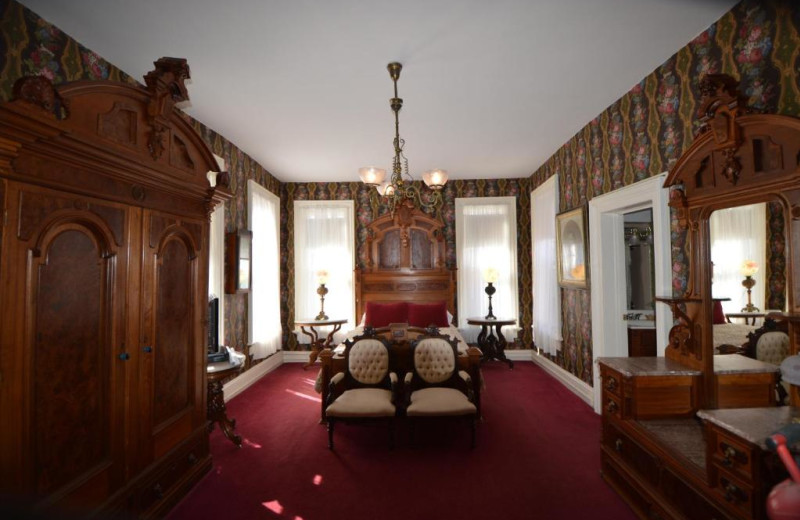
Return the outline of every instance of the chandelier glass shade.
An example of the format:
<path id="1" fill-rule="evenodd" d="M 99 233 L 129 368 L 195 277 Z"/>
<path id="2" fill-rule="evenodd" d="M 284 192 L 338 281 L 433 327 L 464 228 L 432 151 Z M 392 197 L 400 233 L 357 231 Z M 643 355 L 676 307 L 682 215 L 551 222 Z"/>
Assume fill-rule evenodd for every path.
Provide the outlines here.
<path id="1" fill-rule="evenodd" d="M 442 200 L 441 190 L 447 182 L 448 176 L 447 171 L 440 169 L 429 170 L 423 173 L 423 182 L 429 189 L 425 194 L 411 176 L 408 170 L 408 161 L 404 154 L 403 149 L 405 142 L 399 135 L 399 112 L 403 104 L 403 99 L 398 97 L 397 84 L 402 68 L 401 63 L 392 62 L 387 67 L 394 84 L 394 97 L 390 99 L 390 105 L 395 117 L 394 155 L 390 178 L 386 178 L 387 170 L 374 166 L 359 168 L 359 175 L 362 181 L 369 186 L 374 187 L 387 205 L 392 214 L 400 204 L 415 206 L 428 210 L 433 210 L 441 204 Z"/>

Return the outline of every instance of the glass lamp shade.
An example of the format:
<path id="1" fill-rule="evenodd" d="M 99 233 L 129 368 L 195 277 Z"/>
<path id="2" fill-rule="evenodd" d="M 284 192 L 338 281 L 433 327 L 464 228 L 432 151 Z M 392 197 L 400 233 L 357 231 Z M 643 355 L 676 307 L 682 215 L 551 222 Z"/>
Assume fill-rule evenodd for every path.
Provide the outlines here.
<path id="1" fill-rule="evenodd" d="M 359 169 L 359 176 L 362 181 L 363 182 L 368 185 L 377 187 L 383 183 L 386 175 L 386 170 L 384 169 L 373 167 L 363 167 Z"/>
<path id="2" fill-rule="evenodd" d="M 323 285 L 327 283 L 329 276 L 329 275 L 328 271 L 324 270 L 320 270 L 316 272 L 317 282 L 321 285 Z"/>
<path id="3" fill-rule="evenodd" d="M 483 273 L 484 281 L 488 283 L 496 283 L 499 277 L 499 273 L 497 269 L 491 267 L 486 269 Z"/>
<path id="4" fill-rule="evenodd" d="M 430 170 L 423 173 L 423 180 L 427 186 L 431 189 L 435 190 L 439 190 L 443 188 L 446 183 L 448 179 L 447 171 L 439 169 L 433 169 L 435 170 Z"/>
<path id="5" fill-rule="evenodd" d="M 757 273 L 759 268 L 758 263 L 752 260 L 745 260 L 741 267 L 741 272 L 742 276 L 749 277 L 753 276 Z"/>
<path id="6" fill-rule="evenodd" d="M 376 188 L 378 192 L 381 196 L 391 197 L 395 193 L 395 189 L 394 185 L 390 184 L 389 181 L 384 181 L 378 186 Z"/>

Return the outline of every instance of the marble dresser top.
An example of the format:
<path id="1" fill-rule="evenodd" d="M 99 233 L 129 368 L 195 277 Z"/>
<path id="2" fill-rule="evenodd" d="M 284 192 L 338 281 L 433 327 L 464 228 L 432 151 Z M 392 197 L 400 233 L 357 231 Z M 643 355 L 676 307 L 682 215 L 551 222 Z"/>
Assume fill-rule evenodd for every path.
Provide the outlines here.
<path id="1" fill-rule="evenodd" d="M 653 376 L 678 375 L 699 376 L 701 371 L 690 368 L 672 360 L 662 357 L 600 357 L 598 361 L 628 377 L 639 376 Z"/>
<path id="2" fill-rule="evenodd" d="M 766 450 L 765 441 L 767 437 L 785 425 L 795 422 L 800 422 L 800 408 L 788 406 L 783 407 L 700 410 L 697 415 L 702 419 L 710 422 Z"/>
<path id="3" fill-rule="evenodd" d="M 729 354 L 725 355 L 714 355 L 714 372 L 718 375 L 741 373 L 764 373 L 779 372 L 779 366 L 754 359 L 738 354 Z"/>

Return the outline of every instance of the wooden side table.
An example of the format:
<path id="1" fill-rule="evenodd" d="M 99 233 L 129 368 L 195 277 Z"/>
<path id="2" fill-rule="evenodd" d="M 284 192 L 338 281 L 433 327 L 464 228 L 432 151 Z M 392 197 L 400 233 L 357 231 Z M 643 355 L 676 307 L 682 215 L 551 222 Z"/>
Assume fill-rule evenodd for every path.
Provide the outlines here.
<path id="1" fill-rule="evenodd" d="M 506 358 L 504 351 L 507 342 L 502 333 L 501 329 L 503 326 L 514 325 L 516 320 L 493 319 L 479 318 L 468 318 L 467 323 L 471 325 L 477 325 L 481 327 L 481 331 L 477 339 L 478 345 L 483 353 L 483 361 L 495 359 L 508 363 L 510 368 L 513 369 L 513 361 Z"/>
<path id="2" fill-rule="evenodd" d="M 207 365 L 207 407 L 208 429 L 209 433 L 212 431 L 215 423 L 219 423 L 221 430 L 226 437 L 238 447 L 241 447 L 242 442 L 242 438 L 233 431 L 236 425 L 235 419 L 228 419 L 226 411 L 226 406 L 224 399 L 223 385 L 225 381 L 237 375 L 243 367 L 243 365 L 234 365 L 227 361 L 225 362 L 211 363 Z"/>
<path id="3" fill-rule="evenodd" d="M 311 351 L 309 357 L 309 362 L 302 366 L 304 370 L 314 364 L 320 352 L 331 345 L 334 334 L 340 330 L 343 324 L 347 323 L 347 319 L 329 319 L 325 320 L 305 319 L 303 320 L 295 320 L 295 325 L 300 326 L 302 333 L 308 336 L 311 340 Z M 319 333 L 316 328 L 325 326 L 334 326 L 325 339 L 319 338 Z"/>
<path id="4" fill-rule="evenodd" d="M 745 324 L 756 326 L 756 319 L 765 317 L 766 313 L 764 312 L 737 312 L 733 313 L 726 313 L 727 318 L 740 318 L 744 319 Z"/>

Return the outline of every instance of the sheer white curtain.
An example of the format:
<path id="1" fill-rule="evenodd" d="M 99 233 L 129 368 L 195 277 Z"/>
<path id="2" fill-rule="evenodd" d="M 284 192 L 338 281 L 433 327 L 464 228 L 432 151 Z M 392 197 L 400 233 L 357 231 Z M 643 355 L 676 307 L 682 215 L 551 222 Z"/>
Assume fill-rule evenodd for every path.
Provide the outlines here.
<path id="1" fill-rule="evenodd" d="M 516 250 L 517 238 L 516 197 L 488 197 L 484 198 L 456 198 L 456 242 L 458 269 L 458 306 L 459 328 L 467 342 L 476 342 L 480 328 L 467 325 L 467 318 L 482 317 L 488 314 L 488 297 L 485 292 L 487 284 L 484 280 L 484 272 L 490 268 L 496 269 L 498 274 L 495 293 L 492 300 L 493 314 L 502 319 L 518 319 L 517 255 Z M 518 327 L 506 327 L 503 332 L 507 339 L 515 338 Z"/>
<path id="2" fill-rule="evenodd" d="M 327 291 L 324 302 L 325 314 L 332 319 L 347 319 L 348 323 L 342 326 L 342 330 L 333 339 L 338 343 L 349 330 L 355 326 L 354 309 L 355 304 L 353 271 L 355 258 L 354 251 L 354 201 L 295 201 L 294 206 L 295 307 L 295 317 L 299 319 L 311 319 L 320 313 L 320 298 L 316 291 L 319 286 L 316 273 L 323 270 L 328 272 Z M 308 343 L 310 339 L 297 328 L 296 333 L 299 342 Z M 320 334 L 328 334 L 327 328 L 319 328 Z"/>
<path id="3" fill-rule="evenodd" d="M 252 255 L 252 282 L 249 301 L 250 351 L 255 359 L 260 359 L 275 353 L 281 346 L 280 297 L 279 229 L 280 213 L 280 203 L 279 198 L 254 181 L 248 180 L 248 189 L 249 227 L 253 234 Z"/>
<path id="4" fill-rule="evenodd" d="M 712 295 L 716 298 L 731 298 L 730 302 L 722 302 L 724 312 L 739 312 L 747 303 L 746 289 L 741 284 L 744 277 L 741 272 L 743 262 L 750 259 L 758 263 L 758 270 L 754 277 L 756 284 L 752 291 L 752 304 L 764 311 L 765 298 L 766 236 L 766 205 L 762 203 L 725 209 L 714 211 L 710 219 L 711 257 L 713 264 Z"/>
<path id="5" fill-rule="evenodd" d="M 555 174 L 531 193 L 532 284 L 533 310 L 532 320 L 534 344 L 542 351 L 554 356 L 561 347 L 561 315 L 560 292 L 557 279 L 556 236 L 556 219 L 558 199 L 558 180 Z"/>

